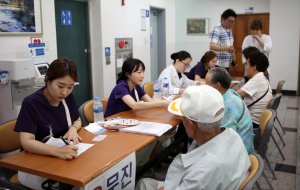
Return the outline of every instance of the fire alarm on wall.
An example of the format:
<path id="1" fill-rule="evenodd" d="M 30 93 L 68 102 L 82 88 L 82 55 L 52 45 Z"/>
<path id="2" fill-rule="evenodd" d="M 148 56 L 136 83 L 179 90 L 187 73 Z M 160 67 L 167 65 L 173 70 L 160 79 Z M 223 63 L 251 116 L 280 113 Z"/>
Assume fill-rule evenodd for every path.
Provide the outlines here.
<path id="1" fill-rule="evenodd" d="M 121 50 L 124 46 L 124 41 L 122 40 L 120 41 L 119 42 L 119 47 Z"/>

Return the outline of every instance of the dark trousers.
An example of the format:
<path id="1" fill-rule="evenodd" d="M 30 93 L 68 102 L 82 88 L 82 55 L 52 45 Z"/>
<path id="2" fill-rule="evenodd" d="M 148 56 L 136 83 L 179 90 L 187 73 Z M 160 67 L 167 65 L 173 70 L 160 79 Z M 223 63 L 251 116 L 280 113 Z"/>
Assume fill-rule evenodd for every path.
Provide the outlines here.
<path id="1" fill-rule="evenodd" d="M 258 150 L 260 144 L 261 136 L 261 130 L 259 126 L 260 125 L 253 122 L 253 137 L 254 149 L 257 150 Z"/>

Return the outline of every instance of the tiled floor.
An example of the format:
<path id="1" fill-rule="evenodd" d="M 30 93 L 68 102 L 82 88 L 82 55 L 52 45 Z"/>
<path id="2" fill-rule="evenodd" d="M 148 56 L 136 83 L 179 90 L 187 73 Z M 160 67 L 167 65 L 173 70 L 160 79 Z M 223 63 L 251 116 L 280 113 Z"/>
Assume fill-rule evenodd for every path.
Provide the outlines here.
<path id="1" fill-rule="evenodd" d="M 297 190 L 296 183 L 297 174 L 296 176 L 297 164 L 297 151 L 300 148 L 297 148 L 298 138 L 298 115 L 299 97 L 295 96 L 283 96 L 280 103 L 279 107 L 277 111 L 278 117 L 282 124 L 286 132 L 283 137 L 284 141 L 286 145 L 284 147 L 274 129 L 273 134 L 283 153 L 285 157 L 285 160 L 283 160 L 275 146 L 274 142 L 270 139 L 268 146 L 267 157 L 269 158 L 273 170 L 275 169 L 276 180 L 274 180 L 267 166 L 265 166 L 264 170 L 272 184 L 274 190 Z M 261 185 L 262 189 L 270 189 L 262 176 L 259 180 L 259 184 Z M 282 136 L 283 133 L 278 124 L 278 122 L 275 123 L 279 130 Z M 300 187 L 298 184 L 298 190 Z M 300 180 L 300 175 L 298 177 Z"/>
<path id="2" fill-rule="evenodd" d="M 284 147 L 274 129 L 273 134 L 277 143 L 278 143 L 285 157 L 285 160 L 283 160 L 278 151 L 272 139 L 271 138 L 268 146 L 267 157 L 271 164 L 273 170 L 275 169 L 276 180 L 274 180 L 271 173 L 266 164 L 264 170 L 268 178 L 272 184 L 274 190 L 293 190 L 300 189 L 300 145 L 298 137 L 300 133 L 298 129 L 298 121 L 300 118 L 298 111 L 299 101 L 299 96 L 283 96 L 280 103 L 279 107 L 277 111 L 278 117 L 284 127 L 286 131 L 284 135 L 282 130 L 276 121 L 276 126 L 278 127 L 281 134 L 282 135 L 286 145 Z M 144 177 L 153 177 L 158 179 L 163 180 L 166 173 L 166 168 L 169 166 L 165 165 L 167 166 L 154 168 L 154 172 L 147 172 Z M 258 181 L 260 185 L 263 190 L 270 189 L 263 177 L 260 177 Z M 297 153 L 298 155 L 298 165 L 297 162 Z M 257 189 L 256 187 L 253 189 Z"/>

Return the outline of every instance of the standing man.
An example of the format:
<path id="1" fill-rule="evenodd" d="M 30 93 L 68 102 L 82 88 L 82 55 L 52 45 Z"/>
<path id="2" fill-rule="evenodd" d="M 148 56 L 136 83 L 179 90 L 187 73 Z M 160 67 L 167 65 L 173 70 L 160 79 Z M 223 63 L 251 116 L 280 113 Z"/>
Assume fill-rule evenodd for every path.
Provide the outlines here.
<path id="1" fill-rule="evenodd" d="M 215 51 L 218 57 L 218 65 L 227 69 L 228 71 L 230 64 L 235 65 L 235 51 L 236 51 L 233 45 L 234 39 L 233 40 L 232 27 L 234 26 L 236 18 L 236 12 L 231 9 L 226 9 L 221 16 L 221 25 L 217 26 L 216 25 L 210 35 L 210 50 L 211 50 Z"/>

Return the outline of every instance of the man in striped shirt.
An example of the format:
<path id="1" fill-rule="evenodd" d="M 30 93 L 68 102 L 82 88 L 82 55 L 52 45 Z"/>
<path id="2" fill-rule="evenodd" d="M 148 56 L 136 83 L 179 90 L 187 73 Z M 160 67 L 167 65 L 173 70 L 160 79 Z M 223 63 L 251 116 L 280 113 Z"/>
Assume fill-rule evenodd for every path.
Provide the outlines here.
<path id="1" fill-rule="evenodd" d="M 223 13 L 221 17 L 221 25 L 217 26 L 215 26 L 213 30 L 210 34 L 210 50 L 211 50 L 215 51 L 218 57 L 218 65 L 227 69 L 227 71 L 230 65 L 230 64 L 235 62 L 235 51 L 236 51 L 233 45 L 234 39 L 233 40 L 232 27 L 234 26 L 236 18 L 236 13 L 232 9 L 228 9 L 223 12 Z"/>

